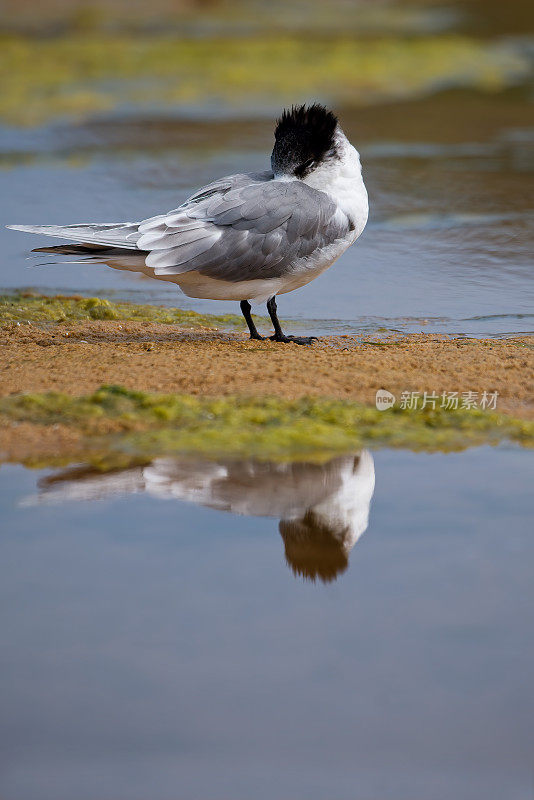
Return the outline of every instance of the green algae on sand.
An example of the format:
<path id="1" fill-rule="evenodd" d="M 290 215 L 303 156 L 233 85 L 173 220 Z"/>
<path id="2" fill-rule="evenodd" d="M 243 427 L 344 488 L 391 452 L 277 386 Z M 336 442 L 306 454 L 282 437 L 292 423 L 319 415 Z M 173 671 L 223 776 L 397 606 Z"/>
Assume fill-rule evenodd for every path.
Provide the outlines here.
<path id="1" fill-rule="evenodd" d="M 218 315 L 208 315 L 189 310 L 151 305 L 141 305 L 124 302 L 114 302 L 97 297 L 65 296 L 58 295 L 50 296 L 35 294 L 31 292 L 21 292 L 14 294 L 0 295 L 0 325 L 16 322 L 57 323 L 93 320 L 124 320 L 181 325 L 188 327 L 202 327 L 215 328 L 221 326 L 238 329 L 245 329 L 245 323 L 241 316 L 232 314 Z"/>
<path id="2" fill-rule="evenodd" d="M 175 394 L 161 395 L 128 390 L 117 386 L 104 386 L 91 395 L 79 397 L 56 393 L 11 395 L 0 400 L 0 416 L 6 422 L 28 422 L 42 425 L 67 424 L 87 437 L 98 437 L 100 450 L 107 435 L 109 450 L 149 457 L 175 453 L 193 453 L 208 456 L 251 456 L 261 459 L 320 459 L 366 446 L 403 448 L 428 452 L 461 450 L 473 445 L 494 444 L 506 439 L 528 446 L 534 446 L 534 423 L 487 411 L 431 409 L 413 411 L 397 409 L 382 411 L 355 402 L 307 397 L 292 401 L 271 397 L 202 397 Z"/>

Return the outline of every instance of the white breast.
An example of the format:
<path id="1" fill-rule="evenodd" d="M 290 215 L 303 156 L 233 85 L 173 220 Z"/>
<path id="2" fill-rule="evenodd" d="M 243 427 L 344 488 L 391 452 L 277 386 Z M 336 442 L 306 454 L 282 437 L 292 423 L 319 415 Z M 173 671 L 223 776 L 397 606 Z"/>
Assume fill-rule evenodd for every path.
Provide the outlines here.
<path id="1" fill-rule="evenodd" d="M 326 161 L 307 176 L 303 181 L 317 190 L 327 193 L 344 213 L 353 221 L 354 229 L 349 244 L 353 243 L 362 233 L 367 222 L 369 209 L 367 191 L 363 180 L 359 153 L 348 140 L 339 128 L 336 134 L 336 146 L 338 157 L 334 159 Z"/>

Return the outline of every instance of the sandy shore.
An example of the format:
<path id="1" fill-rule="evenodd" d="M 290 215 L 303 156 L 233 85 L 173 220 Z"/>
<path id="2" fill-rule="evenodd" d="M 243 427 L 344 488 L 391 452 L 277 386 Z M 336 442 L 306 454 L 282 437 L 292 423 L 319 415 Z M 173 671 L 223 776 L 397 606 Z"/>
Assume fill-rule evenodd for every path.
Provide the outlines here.
<path id="1" fill-rule="evenodd" d="M 269 395 L 291 399 L 309 395 L 356 401 L 374 405 L 376 391 L 382 388 L 391 391 L 399 400 L 402 392 L 436 393 L 451 392 L 476 392 L 480 400 L 483 392 L 498 392 L 497 411 L 525 419 L 534 419 L 534 337 L 520 336 L 508 339 L 460 339 L 429 334 L 364 339 L 350 336 L 322 338 L 309 347 L 265 342 L 251 342 L 242 333 L 223 333 L 213 330 L 188 330 L 181 326 L 148 322 L 92 320 L 52 326 L 9 323 L 0 329 L 0 394 L 54 391 L 77 395 L 90 393 L 103 384 L 117 384 L 144 391 L 210 396 L 243 394 L 260 396 Z"/>

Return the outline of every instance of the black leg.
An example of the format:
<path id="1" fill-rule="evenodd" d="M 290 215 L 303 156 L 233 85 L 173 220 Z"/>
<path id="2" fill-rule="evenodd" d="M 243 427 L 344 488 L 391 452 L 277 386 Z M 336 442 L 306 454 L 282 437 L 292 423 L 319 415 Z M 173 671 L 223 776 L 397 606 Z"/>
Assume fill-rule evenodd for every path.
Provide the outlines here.
<path id="1" fill-rule="evenodd" d="M 302 337 L 288 336 L 284 334 L 277 316 L 277 305 L 274 295 L 267 303 L 267 309 L 274 328 L 274 335 L 270 337 L 272 341 L 287 343 L 294 343 L 304 345 L 310 344 L 318 337 Z"/>
<path id="2" fill-rule="evenodd" d="M 242 300 L 240 303 L 240 307 L 250 332 L 250 338 L 254 340 L 263 340 L 264 338 L 258 332 L 255 325 L 251 315 L 251 307 L 250 303 L 246 300 Z"/>
<path id="3" fill-rule="evenodd" d="M 270 338 L 276 341 L 285 341 L 286 338 L 282 331 L 280 323 L 277 316 L 277 306 L 275 296 L 274 296 L 268 300 L 267 305 L 267 309 L 270 317 L 273 324 L 274 330 L 274 336 Z"/>

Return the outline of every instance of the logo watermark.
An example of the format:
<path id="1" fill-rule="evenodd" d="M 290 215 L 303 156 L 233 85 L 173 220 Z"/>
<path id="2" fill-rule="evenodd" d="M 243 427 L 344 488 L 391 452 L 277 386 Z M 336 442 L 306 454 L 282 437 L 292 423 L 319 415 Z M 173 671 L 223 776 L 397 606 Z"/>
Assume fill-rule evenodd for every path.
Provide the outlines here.
<path id="1" fill-rule="evenodd" d="M 428 391 L 401 391 L 399 403 L 399 408 L 403 410 L 422 410 L 426 409 L 465 410 L 477 409 L 482 410 L 496 410 L 499 392 L 495 391 L 470 391 L 446 391 L 442 392 Z M 393 408 L 396 402 L 396 396 L 384 389 L 379 389 L 376 393 L 376 408 L 381 411 Z"/>
<path id="2" fill-rule="evenodd" d="M 391 408 L 394 406 L 396 400 L 395 395 L 388 391 L 384 389 L 379 389 L 376 393 L 376 408 L 381 411 Z"/>

